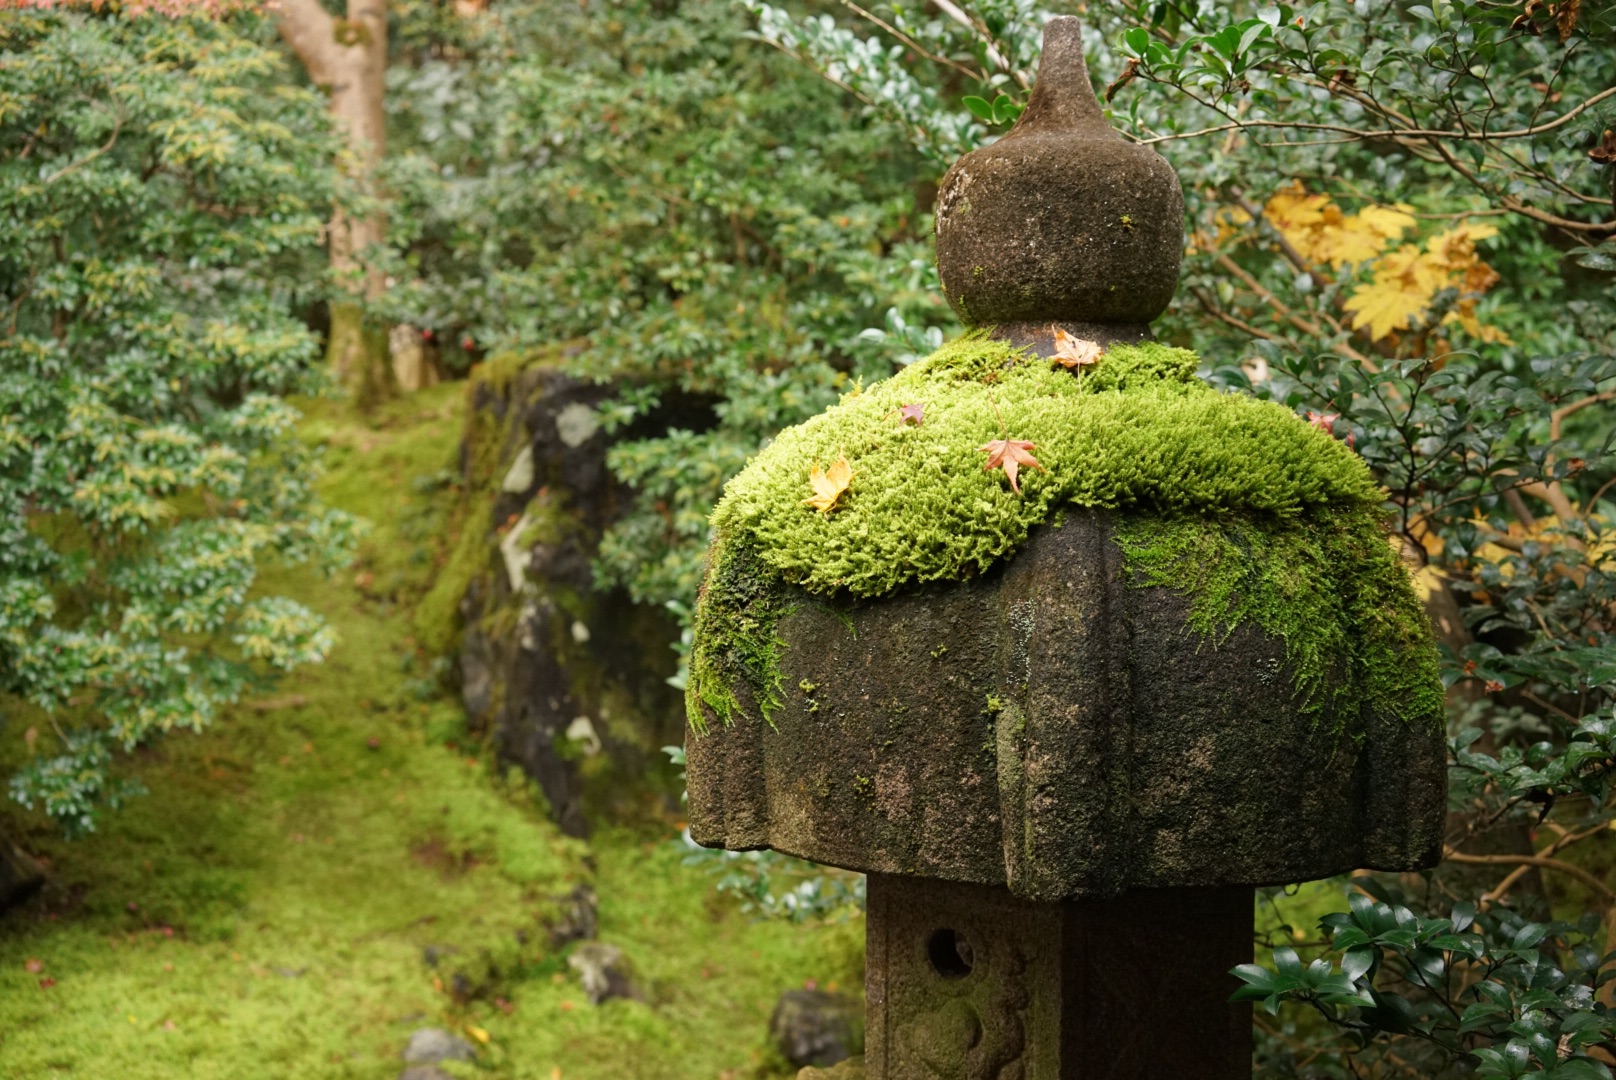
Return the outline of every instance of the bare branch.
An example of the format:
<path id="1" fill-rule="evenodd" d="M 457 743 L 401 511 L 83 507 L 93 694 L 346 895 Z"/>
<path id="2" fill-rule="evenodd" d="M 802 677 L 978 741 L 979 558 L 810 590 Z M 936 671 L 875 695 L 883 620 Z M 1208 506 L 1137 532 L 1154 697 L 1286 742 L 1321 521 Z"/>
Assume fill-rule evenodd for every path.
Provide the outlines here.
<path id="1" fill-rule="evenodd" d="M 1366 131 L 1338 125 L 1299 121 L 1273 120 L 1238 120 L 1192 131 L 1168 134 L 1136 140 L 1145 145 L 1194 138 L 1248 128 L 1282 128 L 1333 132 L 1345 135 L 1356 141 L 1390 138 L 1436 138 L 1463 141 L 1500 141 L 1531 137 L 1556 129 L 1592 107 L 1616 94 L 1616 85 L 1589 98 L 1559 117 L 1540 125 L 1500 132 L 1429 129 L 1411 126 Z M 1350 95 L 1362 105 L 1362 95 Z"/>
<path id="2" fill-rule="evenodd" d="M 946 56 L 932 53 L 908 35 L 851 0 L 842 0 L 843 5 L 850 9 L 860 17 L 872 23 L 924 58 L 934 63 L 950 67 L 974 80 L 986 81 L 986 73 L 968 67 Z"/>
<path id="3" fill-rule="evenodd" d="M 1534 855 L 1514 855 L 1508 854 L 1486 855 L 1475 855 L 1458 852 L 1450 848 L 1444 852 L 1444 860 L 1465 864 L 1490 865 L 1528 866 L 1555 870 L 1574 878 L 1587 886 L 1607 904 L 1616 899 L 1616 895 L 1602 880 L 1583 868 L 1556 858 Z"/>
<path id="4" fill-rule="evenodd" d="M 1553 410 L 1550 415 L 1550 439 L 1557 441 L 1562 437 L 1562 426 L 1565 419 L 1584 408 L 1616 398 L 1616 390 L 1607 390 L 1584 398 Z"/>

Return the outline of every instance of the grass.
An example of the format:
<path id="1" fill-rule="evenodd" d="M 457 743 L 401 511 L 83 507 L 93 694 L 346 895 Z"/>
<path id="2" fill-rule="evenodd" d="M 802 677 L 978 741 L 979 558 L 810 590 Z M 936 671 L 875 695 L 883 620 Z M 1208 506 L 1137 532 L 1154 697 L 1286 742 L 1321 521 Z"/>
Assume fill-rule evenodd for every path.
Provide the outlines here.
<path id="1" fill-rule="evenodd" d="M 856 983 L 861 957 L 861 923 L 816 928 L 748 920 L 667 843 L 678 823 L 603 829 L 587 844 L 563 837 L 547 822 L 531 784 L 500 769 L 466 727 L 458 702 L 442 694 L 410 632 L 413 605 L 439 570 L 446 495 L 422 495 L 419 480 L 451 470 L 461 422 L 458 386 L 418 394 L 363 423 L 331 403 L 310 403 L 306 434 L 327 447 L 326 499 L 375 522 L 358 566 L 329 581 L 305 569 L 278 571 L 265 584 L 321 610 L 342 636 L 332 659 L 239 706 L 203 735 L 177 735 L 136 755 L 129 770 L 150 789 L 83 840 L 65 841 L 15 806 L 0 807 L 0 825 L 48 860 L 52 883 L 38 899 L 0 918 L 0 1078 L 395 1078 L 409 1032 L 426 1024 L 487 1033 L 488 1043 L 471 1075 L 506 1078 L 749 1078 L 779 1075 L 763 1049 L 766 1018 L 779 991 L 806 981 Z M 546 930 L 560 897 L 585 880 L 600 894 L 600 937 L 629 956 L 647 1000 L 589 1005 Z M 27 753 L 19 722 L 0 729 L 0 772 L 9 772 Z"/>

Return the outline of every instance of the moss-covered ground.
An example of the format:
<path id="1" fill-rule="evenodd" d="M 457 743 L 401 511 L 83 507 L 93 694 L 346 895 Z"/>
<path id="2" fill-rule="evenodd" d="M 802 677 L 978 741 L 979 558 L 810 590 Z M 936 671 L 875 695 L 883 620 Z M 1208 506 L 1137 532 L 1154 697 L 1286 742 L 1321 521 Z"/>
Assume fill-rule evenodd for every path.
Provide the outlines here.
<path id="1" fill-rule="evenodd" d="M 789 1074 L 770 1067 L 763 1049 L 767 1013 L 783 988 L 857 980 L 863 926 L 802 927 L 751 920 L 714 893 L 710 876 L 686 867 L 668 842 L 678 822 L 601 829 L 587 844 L 561 837 L 540 812 L 529 785 L 500 773 L 410 637 L 414 608 L 453 546 L 439 509 L 461 427 L 460 388 L 449 385 L 396 404 L 364 423 L 332 403 L 312 403 L 306 433 L 328 447 L 327 499 L 376 523 L 357 566 L 332 580 L 304 571 L 279 572 L 273 584 L 327 615 L 343 638 L 329 663 L 297 673 L 238 707 L 203 735 L 177 735 L 138 756 L 131 771 L 150 789 L 85 839 L 66 842 L 11 804 L 0 809 L 0 825 L 48 857 L 51 883 L 42 896 L 0 918 L 0 1077 L 15 1080 L 60 1076 L 111 1080 L 239 1078 L 394 1078 L 410 1031 L 430 1024 L 489 1039 L 480 1064 L 465 1075 L 517 1078 L 747 1078 Z M 621 946 L 634 964 L 647 999 L 590 1006 L 545 928 L 560 895 L 587 880 L 600 895 L 600 939 Z M 0 731 L 0 772 L 8 772 L 26 751 L 20 719 Z"/>

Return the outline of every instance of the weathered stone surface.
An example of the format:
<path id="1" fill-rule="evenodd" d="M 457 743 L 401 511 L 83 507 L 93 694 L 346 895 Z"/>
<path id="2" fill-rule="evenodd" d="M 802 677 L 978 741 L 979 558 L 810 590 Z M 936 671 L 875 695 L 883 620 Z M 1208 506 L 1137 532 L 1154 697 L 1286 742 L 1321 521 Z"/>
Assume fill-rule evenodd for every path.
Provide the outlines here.
<path id="1" fill-rule="evenodd" d="M 1035 89 L 1025 112 L 1006 136 L 961 158 L 943 178 L 936 206 L 937 260 L 945 295 L 962 320 L 971 325 L 1045 321 L 1132 324 L 1142 327 L 1164 311 L 1176 288 L 1183 247 L 1183 196 L 1175 173 L 1157 153 L 1124 140 L 1104 119 L 1083 60 L 1079 20 L 1058 16 L 1045 25 L 1044 50 Z"/>
<path id="2" fill-rule="evenodd" d="M 850 869 L 1008 887 L 1017 896 L 1045 901 L 1112 897 L 1137 888 L 1270 884 L 1315 879 L 1361 867 L 1401 871 L 1434 865 L 1439 852 L 1446 786 L 1442 733 L 1364 715 L 1358 740 L 1332 738 L 1333 716 L 1315 721 L 1298 713 L 1282 644 L 1247 623 L 1216 644 L 1186 628 L 1187 600 L 1169 590 L 1128 586 L 1106 514 L 1072 509 L 1063 526 L 1038 529 L 1022 552 L 979 578 L 866 602 L 803 596 L 779 625 L 785 702 L 768 725 L 752 719 L 687 740 L 691 834 L 701 844 L 739 849 L 766 847 Z"/>
<path id="3" fill-rule="evenodd" d="M 579 974 L 581 984 L 591 1003 L 597 1005 L 611 998 L 639 998 L 639 993 L 632 981 L 628 963 L 621 949 L 613 945 L 591 941 L 579 945 L 568 958 L 568 965 Z"/>
<path id="4" fill-rule="evenodd" d="M 834 1065 L 848 1058 L 862 1048 L 864 1019 L 862 1003 L 847 996 L 814 989 L 793 989 L 782 993 L 768 1023 L 770 1040 L 783 1057 L 795 1067 Z"/>
<path id="5" fill-rule="evenodd" d="M 403 1054 L 404 1062 L 411 1064 L 432 1064 L 447 1060 L 457 1060 L 470 1061 L 475 1059 L 476 1053 L 470 1043 L 440 1028 L 422 1028 L 413 1032 Z"/>
<path id="6" fill-rule="evenodd" d="M 683 713 L 676 691 L 665 683 L 677 666 L 668 644 L 678 631 L 664 613 L 632 601 L 625 591 L 596 589 L 592 566 L 602 533 L 625 513 L 634 494 L 610 475 L 604 460 L 614 440 L 656 435 L 671 425 L 700 430 L 705 404 L 682 398 L 610 437 L 600 429 L 593 410 L 610 391 L 550 366 L 537 365 L 505 379 L 475 385 L 469 438 L 463 446 L 462 469 L 467 486 L 492 500 L 490 519 L 497 525 L 513 524 L 488 538 L 488 570 L 476 576 L 460 606 L 463 628 L 459 660 L 462 699 L 474 729 L 491 733 L 502 755 L 536 780 L 557 823 L 572 836 L 587 833 L 591 799 L 597 813 L 631 793 L 644 794 L 643 779 L 662 761 L 660 747 L 676 740 Z M 494 470 L 486 476 L 472 475 L 477 468 Z M 478 437 L 497 445 L 475 446 Z"/>
<path id="7" fill-rule="evenodd" d="M 1227 970 L 1252 959 L 1253 895 L 1249 888 L 1145 890 L 1110 902 L 1036 904 L 1014 898 L 1006 890 L 873 874 L 869 880 L 867 937 L 868 1075 L 886 1080 L 1003 1080 L 1156 1080 L 1163 1077 L 1226 1080 L 1250 1076 L 1251 1008 L 1227 1002 L 1237 983 Z M 1171 1017 L 1172 1037 L 1163 1038 L 1163 1020 Z"/>

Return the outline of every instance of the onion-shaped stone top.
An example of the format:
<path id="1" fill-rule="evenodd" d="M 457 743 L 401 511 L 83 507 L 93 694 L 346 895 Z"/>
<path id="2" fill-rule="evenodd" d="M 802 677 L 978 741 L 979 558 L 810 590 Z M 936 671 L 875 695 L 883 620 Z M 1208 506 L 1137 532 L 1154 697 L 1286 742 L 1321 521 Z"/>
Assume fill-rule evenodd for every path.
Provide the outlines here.
<path id="1" fill-rule="evenodd" d="M 1063 15 L 1047 22 L 1038 78 L 1028 106 L 1010 132 L 996 142 L 962 157 L 947 173 L 939 189 L 936 213 L 937 262 L 945 295 L 965 324 L 977 326 L 1034 322 L 1125 324 L 1142 328 L 1165 310 L 1176 288 L 1183 247 L 1184 199 L 1174 171 L 1157 153 L 1126 140 L 1106 123 L 1083 60 L 1080 21 Z"/>

